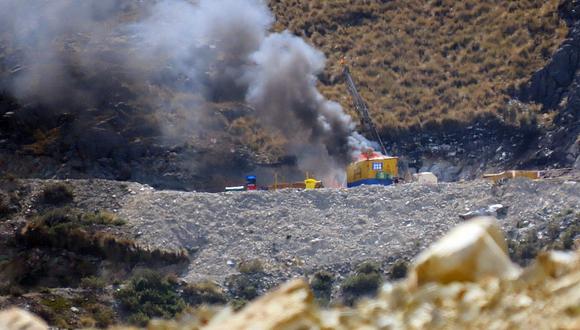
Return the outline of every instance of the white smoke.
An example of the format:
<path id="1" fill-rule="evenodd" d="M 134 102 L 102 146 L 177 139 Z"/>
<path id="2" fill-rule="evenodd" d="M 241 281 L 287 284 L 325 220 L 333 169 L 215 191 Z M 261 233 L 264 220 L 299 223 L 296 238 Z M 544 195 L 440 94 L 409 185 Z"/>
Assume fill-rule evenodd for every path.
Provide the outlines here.
<path id="1" fill-rule="evenodd" d="M 325 55 L 289 32 L 269 33 L 274 18 L 264 0 L 202 0 L 194 2 L 183 0 L 133 1 L 111 0 L 0 0 L 0 40 L 14 50 L 0 61 L 0 72 L 5 73 L 15 66 L 24 68 L 0 81 L 0 86 L 25 102 L 33 101 L 49 105 L 74 105 L 79 109 L 112 103 L 117 94 L 109 91 L 133 84 L 140 85 L 139 93 L 146 94 L 161 90 L 171 94 L 195 94 L 208 101 L 245 101 L 255 108 L 257 116 L 264 125 L 283 134 L 288 142 L 287 151 L 296 155 L 301 169 L 322 178 L 342 182 L 345 165 L 363 148 L 371 144 L 355 131 L 355 124 L 338 103 L 327 100 L 317 89 L 317 76 L 325 67 Z M 153 94 L 140 96 L 148 106 L 165 111 L 176 101 Z M 194 101 L 186 104 L 194 114 L 199 107 Z M 203 115 L 197 114 L 190 117 L 194 127 Z"/>

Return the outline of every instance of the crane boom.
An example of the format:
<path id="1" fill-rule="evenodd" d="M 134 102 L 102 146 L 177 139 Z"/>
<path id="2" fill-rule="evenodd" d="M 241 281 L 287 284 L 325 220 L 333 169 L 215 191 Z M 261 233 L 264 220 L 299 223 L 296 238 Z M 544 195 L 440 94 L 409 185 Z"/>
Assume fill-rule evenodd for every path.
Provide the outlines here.
<path id="1" fill-rule="evenodd" d="M 387 151 L 385 146 L 369 114 L 368 108 L 366 104 L 360 95 L 357 89 L 353 79 L 350 73 L 349 67 L 345 65 L 343 73 L 344 74 L 349 93 L 350 93 L 353 99 L 354 106 L 359 116 L 363 129 L 367 132 L 373 135 L 373 136 L 380 146 L 381 152 L 385 155 L 387 155 Z"/>

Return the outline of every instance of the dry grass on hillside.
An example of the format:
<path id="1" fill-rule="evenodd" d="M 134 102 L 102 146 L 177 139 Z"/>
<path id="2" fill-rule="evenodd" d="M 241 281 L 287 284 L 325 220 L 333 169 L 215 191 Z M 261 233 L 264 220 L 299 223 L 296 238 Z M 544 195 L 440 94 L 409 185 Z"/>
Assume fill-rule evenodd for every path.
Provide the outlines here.
<path id="1" fill-rule="evenodd" d="M 495 113 L 515 124 L 530 115 L 524 107 L 509 104 L 509 95 L 533 73 L 544 65 L 562 41 L 568 30 L 557 14 L 558 0 L 468 0 L 464 1 L 446 0 L 397 0 L 393 1 L 355 0 L 314 1 L 306 0 L 270 0 L 270 5 L 278 17 L 276 29 L 288 29 L 307 38 L 315 45 L 323 50 L 329 59 L 322 90 L 327 97 L 338 101 L 348 109 L 352 108 L 342 81 L 336 78 L 341 71 L 340 58 L 345 57 L 350 65 L 355 79 L 378 124 L 384 128 L 404 128 L 432 121 L 440 122 L 444 119 L 454 119 L 464 122 L 484 113 Z M 538 106 L 530 106 L 533 111 L 538 110 Z"/>

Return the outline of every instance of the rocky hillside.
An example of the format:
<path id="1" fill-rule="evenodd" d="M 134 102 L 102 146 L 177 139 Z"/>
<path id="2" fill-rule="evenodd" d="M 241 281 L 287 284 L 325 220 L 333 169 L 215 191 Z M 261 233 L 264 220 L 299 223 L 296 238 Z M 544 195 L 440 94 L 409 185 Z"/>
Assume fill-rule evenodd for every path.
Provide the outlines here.
<path id="1" fill-rule="evenodd" d="M 66 182 L 34 180 L 2 182 L 3 192 L 0 197 L 0 279 L 6 284 L 0 287 L 0 306 L 29 305 L 52 323 L 81 325 L 79 317 L 85 314 L 105 325 L 101 313 L 111 314 L 110 319 L 120 319 L 140 324 L 150 316 L 167 317 L 187 303 L 194 306 L 202 302 L 229 302 L 236 306 L 295 276 L 315 276 L 319 281 L 314 287 L 321 302 L 340 301 L 350 304 L 360 296 L 372 294 L 384 277 L 394 279 L 404 276 L 407 264 L 416 254 L 463 220 L 479 214 L 496 216 L 506 237 L 512 259 L 523 265 L 528 264 L 542 248 L 569 250 L 577 246 L 579 234 L 580 187 L 575 177 L 536 181 L 515 180 L 499 186 L 482 181 L 425 186 L 410 184 L 387 187 L 363 187 L 355 189 L 326 189 L 310 191 L 282 190 L 216 194 L 157 190 L 141 184 L 99 180 L 75 180 Z M 161 288 L 159 294 L 165 296 L 164 290 L 184 292 L 184 296 L 172 297 L 163 313 L 139 308 L 114 292 L 121 287 L 130 288 L 141 280 Z M 165 280 L 157 274 L 134 279 L 142 268 L 154 269 L 162 274 L 176 274 Z M 67 306 L 66 314 L 50 300 L 61 299 L 60 305 Z M 83 301 L 84 297 L 100 292 L 95 300 Z M 82 310 L 82 314 L 69 311 L 70 306 Z M 121 309 L 114 307 L 117 302 L 127 303 Z"/>
<path id="2" fill-rule="evenodd" d="M 322 50 L 328 59 L 326 69 L 318 75 L 320 91 L 331 100 L 339 102 L 353 116 L 352 105 L 341 77 L 341 59 L 345 58 L 392 154 L 400 155 L 410 171 L 434 171 L 442 181 L 477 178 L 483 173 L 512 168 L 578 167 L 580 120 L 578 116 L 578 2 L 572 1 L 335 1 L 316 4 L 308 1 L 273 0 L 268 3 L 276 19 L 272 31 L 289 30 Z M 286 139 L 264 125 L 254 109 L 246 104 L 244 98 L 228 96 L 229 86 L 204 95 L 191 91 L 191 82 L 170 71 L 171 67 L 156 62 L 151 67 L 169 67 L 157 78 L 131 77 L 130 70 L 140 70 L 139 63 L 128 65 L 112 55 L 117 48 L 135 52 L 130 42 L 134 36 L 111 35 L 93 41 L 88 50 L 81 38 L 88 38 L 87 31 L 58 38 L 57 50 L 67 55 L 62 75 L 71 81 L 65 86 L 48 84 L 52 91 L 48 101 L 30 100 L 8 89 L 0 91 L 0 170 L 17 177 L 97 178 L 143 182 L 159 188 L 222 191 L 224 186 L 242 183 L 240 178 L 250 172 L 266 173 L 269 181 L 273 171 L 283 172 L 290 180 L 302 178 L 294 153 Z M 0 85 L 7 84 L 32 69 L 24 63 L 26 49 L 12 48 L 9 29 L 0 34 L 4 40 L 0 46 Z M 117 20 L 131 22 L 144 13 L 148 2 L 129 2 L 115 9 L 113 16 L 91 18 L 91 23 L 113 26 Z M 211 88 L 216 72 L 204 72 Z M 94 61 L 80 61 L 83 55 L 96 53 Z M 228 57 L 215 56 L 227 64 Z M 179 86 L 167 86 L 166 80 Z M 34 80 L 41 85 L 48 80 Z"/>
<path id="3" fill-rule="evenodd" d="M 379 126 L 386 130 L 395 131 L 413 126 L 438 125 L 446 126 L 458 122 L 469 122 L 486 113 L 496 114 L 510 124 L 523 124 L 536 114 L 538 107 L 509 103 L 517 94 L 517 90 L 528 81 L 534 72 L 544 67 L 564 39 L 568 29 L 558 12 L 559 1 L 465 1 L 461 2 L 447 1 L 337 1 L 322 3 L 280 0 L 271 2 L 278 18 L 278 27 L 287 28 L 307 38 L 323 50 L 329 59 L 326 73 L 322 80 L 323 89 L 331 99 L 340 100 L 344 107 L 350 108 L 351 104 L 339 75 L 342 69 L 341 58 L 345 58 L 360 86 L 361 93 L 367 102 Z"/>
<path id="4" fill-rule="evenodd" d="M 576 329 L 580 324 L 579 312 L 580 292 L 580 256 L 577 252 L 545 251 L 538 256 L 533 264 L 523 269 L 509 260 L 506 241 L 497 221 L 491 217 L 478 217 L 455 227 L 419 255 L 413 262 L 406 276 L 402 274 L 400 280 L 379 285 L 372 265 L 359 266 L 356 273 L 341 284 L 343 290 L 356 287 L 361 291 L 371 283 L 378 292 L 377 297 L 362 300 L 353 307 L 343 306 L 321 306 L 320 290 L 326 291 L 332 287 L 334 279 L 326 272 L 319 272 L 310 277 L 291 280 L 237 311 L 230 307 L 204 306 L 189 310 L 172 320 L 157 319 L 139 324 L 149 329 L 273 329 L 345 329 L 372 328 L 457 329 L 470 328 L 527 329 L 534 326 L 543 329 Z M 169 307 L 179 311 L 185 301 L 175 296 L 175 282 L 161 281 L 149 275 L 118 289 L 122 307 L 129 305 L 144 311 L 162 311 Z M 0 313 L 0 326 L 8 330 L 30 329 L 47 330 L 48 324 L 24 309 L 12 308 Z M 223 304 L 210 284 L 186 287 L 183 291 L 184 296 L 211 299 L 213 304 Z M 48 300 L 51 305 L 60 306 L 61 312 L 68 312 L 67 300 L 57 296 Z M 94 327 L 96 322 L 87 316 L 81 316 L 81 326 Z M 84 312 L 74 305 L 70 309 L 77 314 Z M 159 318 L 172 317 L 169 313 L 155 315 Z M 135 329 L 116 325 L 115 329 Z M 70 327 L 66 324 L 58 326 Z"/>
<path id="5" fill-rule="evenodd" d="M 578 6 L 577 1 L 560 1 L 467 1 L 459 3 L 451 1 L 402 1 L 353 3 L 349 1 L 315 4 L 304 1 L 290 2 L 274 1 L 272 5 L 280 21 L 279 28 L 288 27 L 323 49 L 330 61 L 320 86 L 326 95 L 341 102 L 345 108 L 352 109 L 340 76 L 342 58 L 346 59 L 365 99 L 393 153 L 406 158 L 415 170 L 432 171 L 445 180 L 474 177 L 485 171 L 506 168 L 578 167 L 580 122 L 576 97 L 578 86 L 575 82 L 578 65 Z"/>

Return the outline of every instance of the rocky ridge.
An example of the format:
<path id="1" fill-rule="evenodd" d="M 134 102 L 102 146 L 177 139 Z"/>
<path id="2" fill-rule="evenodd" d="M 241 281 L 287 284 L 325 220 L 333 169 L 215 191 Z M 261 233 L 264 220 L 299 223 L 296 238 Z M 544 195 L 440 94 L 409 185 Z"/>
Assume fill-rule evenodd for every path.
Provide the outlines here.
<path id="1" fill-rule="evenodd" d="M 255 301 L 235 314 L 230 308 L 220 309 L 202 308 L 175 321 L 151 321 L 147 328 L 151 330 L 204 329 L 352 329 L 356 328 L 381 329 L 458 329 L 462 328 L 511 329 L 525 329 L 532 327 L 543 329 L 574 329 L 580 326 L 580 257 L 579 253 L 545 252 L 538 257 L 534 264 L 523 270 L 510 262 L 507 255 L 506 243 L 494 218 L 480 218 L 460 225 L 420 255 L 415 262 L 406 280 L 383 285 L 377 298 L 363 301 L 353 308 L 337 307 L 327 309 L 321 308 L 315 303 L 313 294 L 307 283 L 301 279 L 295 279 Z M 23 326 L 36 329 L 47 329 L 46 324 L 25 312 L 17 310 L 10 310 L 0 313 L 0 324 L 6 324 L 8 330 L 19 330 Z M 122 326 L 114 329 L 127 329 Z"/>

